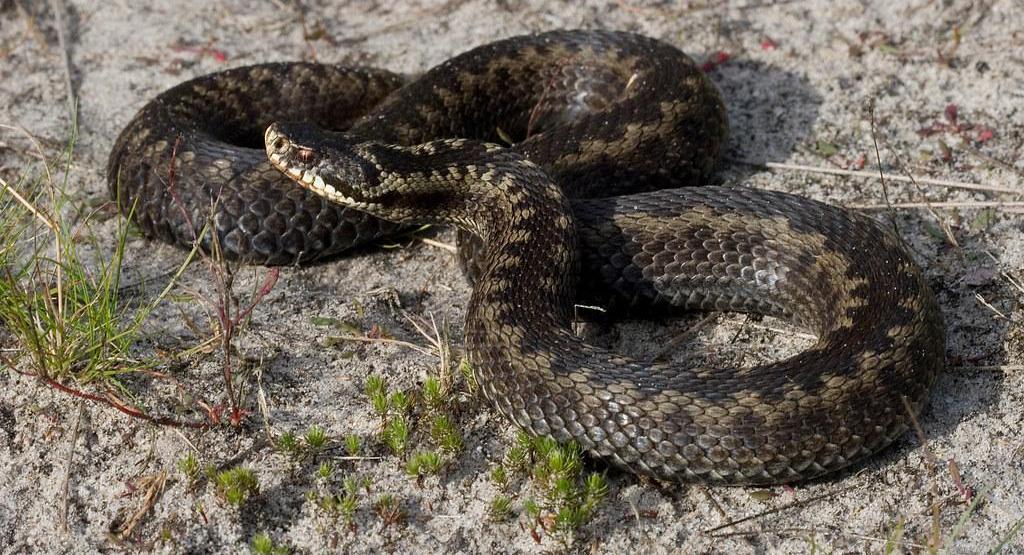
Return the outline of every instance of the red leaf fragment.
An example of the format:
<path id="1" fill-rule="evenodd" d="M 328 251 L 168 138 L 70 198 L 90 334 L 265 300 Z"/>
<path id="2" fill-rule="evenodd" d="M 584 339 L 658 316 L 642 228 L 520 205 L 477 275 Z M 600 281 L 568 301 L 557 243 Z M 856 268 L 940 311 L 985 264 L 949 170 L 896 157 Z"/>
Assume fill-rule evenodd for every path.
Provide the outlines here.
<path id="1" fill-rule="evenodd" d="M 730 54 L 724 51 L 716 51 L 709 60 L 704 63 L 701 67 L 704 72 L 708 72 L 725 63 L 731 58 Z"/>
<path id="2" fill-rule="evenodd" d="M 208 45 L 194 45 L 180 42 L 170 46 L 174 52 L 195 54 L 199 57 L 212 57 L 215 61 L 223 63 L 227 61 L 228 57 L 226 52 Z"/>
<path id="3" fill-rule="evenodd" d="M 939 140 L 938 144 L 940 151 L 940 159 L 944 162 L 952 162 L 953 156 L 951 148 L 943 141 Z"/>
<path id="4" fill-rule="evenodd" d="M 918 129 L 917 132 L 918 135 L 924 137 L 928 137 L 947 131 L 947 125 L 940 122 L 936 122 L 928 126 Z"/>
<path id="5" fill-rule="evenodd" d="M 988 126 L 966 122 L 959 122 L 959 111 L 956 104 L 950 103 L 944 108 L 944 117 L 946 121 L 934 121 L 929 125 L 916 130 L 919 136 L 926 137 L 946 133 L 953 133 L 966 140 L 974 139 L 982 144 L 994 138 L 995 134 L 993 129 Z M 944 158 L 948 147 L 944 147 Z"/>
<path id="6" fill-rule="evenodd" d="M 380 339 L 385 338 L 385 333 L 378 324 L 374 323 L 371 327 L 369 331 L 366 332 L 366 337 L 373 339 Z"/>
<path id="7" fill-rule="evenodd" d="M 761 41 L 760 45 L 763 50 L 767 51 L 776 49 L 779 44 L 770 38 L 766 37 Z"/>
<path id="8" fill-rule="evenodd" d="M 944 113 L 946 118 L 949 123 L 955 127 L 957 126 L 958 114 L 958 109 L 956 105 L 951 103 L 946 106 Z"/>
<path id="9" fill-rule="evenodd" d="M 865 166 L 866 162 L 866 154 L 862 153 L 854 160 L 850 163 L 850 169 L 858 170 L 862 170 Z"/>
<path id="10" fill-rule="evenodd" d="M 247 415 L 249 411 L 247 411 L 238 407 L 234 407 L 231 411 L 231 415 L 230 420 L 231 425 L 236 427 L 240 426 L 241 422 Z"/>

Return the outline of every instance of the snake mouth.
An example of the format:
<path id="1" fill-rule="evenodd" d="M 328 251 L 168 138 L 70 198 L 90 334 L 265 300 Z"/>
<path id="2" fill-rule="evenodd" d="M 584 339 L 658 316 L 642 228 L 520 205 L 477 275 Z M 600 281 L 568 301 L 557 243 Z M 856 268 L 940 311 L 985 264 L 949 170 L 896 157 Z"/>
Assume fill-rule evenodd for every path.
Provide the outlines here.
<path id="1" fill-rule="evenodd" d="M 271 165 L 304 188 L 332 202 L 357 208 L 367 206 L 367 199 L 330 169 L 331 159 L 320 145 L 298 139 L 296 135 L 307 135 L 309 130 L 302 126 L 288 126 L 274 122 L 266 129 L 264 138 L 267 155 Z"/>

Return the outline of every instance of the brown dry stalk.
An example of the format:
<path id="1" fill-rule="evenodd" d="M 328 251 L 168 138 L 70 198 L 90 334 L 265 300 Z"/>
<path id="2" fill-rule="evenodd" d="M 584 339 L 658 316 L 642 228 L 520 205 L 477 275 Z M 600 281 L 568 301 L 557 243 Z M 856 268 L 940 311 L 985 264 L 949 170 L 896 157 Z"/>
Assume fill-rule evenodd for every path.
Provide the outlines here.
<path id="1" fill-rule="evenodd" d="M 161 470 L 158 473 L 141 477 L 137 483 L 137 487 L 146 489 L 145 496 L 141 505 L 124 524 L 116 534 L 118 539 L 123 541 L 130 537 L 147 513 L 149 513 L 162 493 L 166 484 L 167 474 L 167 470 Z"/>
<path id="2" fill-rule="evenodd" d="M 1024 190 L 1010 187 L 993 186 L 949 180 L 871 171 L 861 171 L 793 164 L 770 162 L 757 162 L 740 160 L 739 162 L 753 166 L 762 166 L 771 169 L 852 177 L 907 183 L 917 183 L 923 185 L 931 185 L 940 187 L 987 192 L 1020 195 L 1024 194 Z"/>

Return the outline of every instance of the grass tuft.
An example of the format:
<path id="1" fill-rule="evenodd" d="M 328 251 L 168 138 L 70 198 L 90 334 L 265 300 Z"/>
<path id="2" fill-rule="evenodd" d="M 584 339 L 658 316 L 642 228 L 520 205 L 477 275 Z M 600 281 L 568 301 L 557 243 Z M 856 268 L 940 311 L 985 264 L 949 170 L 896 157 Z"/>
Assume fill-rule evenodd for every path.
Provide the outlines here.
<path id="1" fill-rule="evenodd" d="M 214 481 L 218 496 L 230 505 L 238 507 L 245 503 L 251 497 L 258 494 L 259 490 L 258 482 L 254 471 L 244 467 L 238 466 L 223 471 L 215 472 Z"/>
<path id="2" fill-rule="evenodd" d="M 451 418 L 443 414 L 434 417 L 431 428 L 431 436 L 444 452 L 453 456 L 461 452 L 463 445 L 463 441 L 459 432 Z"/>
<path id="3" fill-rule="evenodd" d="M 350 457 L 354 457 L 358 456 L 361 450 L 361 440 L 359 436 L 355 434 L 350 434 L 345 437 L 345 446 L 346 452 Z"/>
<path id="4" fill-rule="evenodd" d="M 436 411 L 442 409 L 447 403 L 445 392 L 443 391 L 440 379 L 435 376 L 428 376 L 424 382 L 423 387 L 423 398 L 429 408 Z"/>
<path id="5" fill-rule="evenodd" d="M 406 471 L 408 475 L 420 478 L 430 475 L 438 474 L 443 465 L 442 460 L 439 454 L 433 451 L 418 452 L 410 458 L 406 465 Z"/>
<path id="6" fill-rule="evenodd" d="M 190 452 L 184 457 L 178 461 L 177 466 L 179 470 L 184 474 L 189 484 L 189 488 L 193 487 L 198 480 L 201 474 L 201 468 L 198 459 L 194 454 Z"/>
<path id="7" fill-rule="evenodd" d="M 137 359 L 132 352 L 146 318 L 165 299 L 193 256 L 189 255 L 162 291 L 150 301 L 134 306 L 122 296 L 122 267 L 129 230 L 126 218 L 116 218 L 112 252 L 92 232 L 98 213 L 77 207 L 68 193 L 76 134 L 73 126 L 67 146 L 55 162 L 44 161 L 38 178 L 21 177 L 14 186 L 0 178 L 0 319 L 18 345 L 13 355 L 0 354 L 0 363 L 15 372 L 30 375 L 60 391 L 95 402 L 104 403 L 132 416 L 164 424 L 203 427 L 209 423 L 154 417 L 130 400 L 132 396 L 123 378 L 141 371 L 159 379 L 171 379 L 151 370 L 157 363 Z M 54 182 L 52 175 L 63 174 L 63 181 Z M 99 393 L 79 389 L 87 386 Z"/>
<path id="8" fill-rule="evenodd" d="M 388 421 L 383 432 L 382 437 L 385 443 L 396 456 L 403 456 L 408 445 L 410 429 L 406 420 L 404 417 L 395 417 Z"/>
<path id="9" fill-rule="evenodd" d="M 279 436 L 276 442 L 276 446 L 279 451 L 289 456 L 296 456 L 300 450 L 300 446 L 295 434 L 289 431 L 285 431 Z"/>
<path id="10" fill-rule="evenodd" d="M 385 527 L 403 522 L 406 516 L 397 498 L 389 494 L 379 496 L 374 504 L 374 513 L 376 513 Z"/>
<path id="11" fill-rule="evenodd" d="M 334 468 L 330 461 L 322 461 L 317 470 L 317 477 L 321 479 L 328 480 L 333 476 L 334 472 Z"/>
<path id="12" fill-rule="evenodd" d="M 490 474 L 492 481 L 502 490 L 508 490 L 512 474 L 527 475 L 539 496 L 527 498 L 523 503 L 523 512 L 532 536 L 539 541 L 542 531 L 564 545 L 569 545 L 575 534 L 595 516 L 599 507 L 609 494 L 609 486 L 603 473 L 583 473 L 582 449 L 574 442 L 560 444 L 550 437 L 535 438 L 520 430 L 501 464 L 493 469 Z M 510 502 L 505 495 L 498 495 L 492 500 L 489 512 L 493 520 L 502 520 L 494 516 L 507 514 L 510 509 Z"/>
<path id="13" fill-rule="evenodd" d="M 323 427 L 315 424 L 313 424 L 308 429 L 305 436 L 306 447 L 312 452 L 318 452 L 324 449 L 328 442 L 328 437 Z"/>
<path id="14" fill-rule="evenodd" d="M 488 508 L 488 515 L 491 521 L 496 522 L 502 522 L 508 520 L 511 515 L 512 506 L 512 502 L 509 497 L 502 495 L 498 495 L 493 498 Z"/>
<path id="15" fill-rule="evenodd" d="M 288 555 L 292 551 L 286 546 L 275 545 L 269 534 L 265 532 L 258 532 L 252 539 L 250 545 L 251 552 L 257 555 Z"/>
<path id="16" fill-rule="evenodd" d="M 471 365 L 467 359 L 462 359 L 459 364 L 458 368 L 465 381 L 466 387 L 470 395 L 476 395 L 479 388 Z"/>

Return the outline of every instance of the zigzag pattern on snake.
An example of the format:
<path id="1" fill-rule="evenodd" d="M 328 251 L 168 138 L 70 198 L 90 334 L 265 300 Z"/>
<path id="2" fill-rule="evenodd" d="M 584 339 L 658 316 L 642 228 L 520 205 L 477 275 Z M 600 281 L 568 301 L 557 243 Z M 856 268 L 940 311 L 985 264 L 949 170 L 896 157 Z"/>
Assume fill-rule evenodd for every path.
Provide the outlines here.
<path id="1" fill-rule="evenodd" d="M 940 313 L 924 278 L 897 238 L 869 218 L 793 195 L 736 187 L 698 187 L 710 173 L 726 134 L 724 108 L 715 88 L 687 56 L 665 43 L 629 33 L 562 31 L 502 40 L 457 56 L 404 86 L 401 78 L 380 70 L 294 64 L 253 66 L 203 77 L 171 89 L 143 108 L 117 141 L 108 166 L 112 189 L 148 235 L 188 245 L 213 209 L 214 236 L 230 257 L 275 264 L 318 259 L 414 223 L 453 224 L 479 238 L 466 257 L 478 277 L 466 320 L 466 349 L 483 390 L 501 412 L 532 432 L 578 442 L 596 456 L 652 477 L 734 484 L 789 482 L 831 472 L 880 449 L 903 432 L 943 366 L 945 336 Z M 816 332 L 818 344 L 793 358 L 742 370 L 641 363 L 583 343 L 568 327 L 574 299 L 646 309 L 657 306 L 751 312 L 781 317 Z M 275 124 L 266 131 L 265 152 L 257 148 L 267 124 L 310 120 L 320 125 Z"/>

